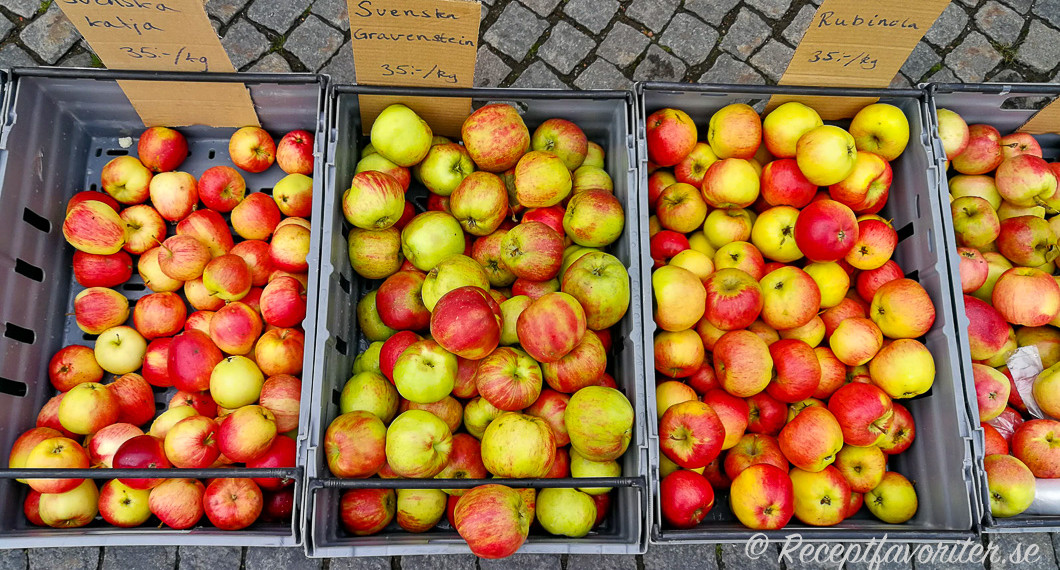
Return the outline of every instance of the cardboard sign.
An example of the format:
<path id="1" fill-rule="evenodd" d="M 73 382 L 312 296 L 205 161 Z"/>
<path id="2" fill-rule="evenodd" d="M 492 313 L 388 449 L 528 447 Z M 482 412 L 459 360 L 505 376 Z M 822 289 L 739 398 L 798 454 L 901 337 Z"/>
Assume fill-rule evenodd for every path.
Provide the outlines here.
<path id="1" fill-rule="evenodd" d="M 358 84 L 427 87 L 473 87 L 481 9 L 480 2 L 460 0 L 347 0 L 352 44 Z M 459 134 L 461 125 L 470 112 L 471 100 L 464 98 L 413 98 L 408 97 L 362 96 L 360 100 L 362 123 L 367 131 L 376 115 L 390 103 L 401 102 L 416 110 L 438 133 L 451 136 Z"/>
<path id="2" fill-rule="evenodd" d="M 111 69 L 198 72 L 236 72 L 208 19 L 202 0 L 57 0 L 61 9 L 82 34 L 102 61 Z M 147 126 L 161 125 L 180 126 L 195 124 L 232 127 L 259 124 L 249 93 L 243 84 L 223 83 L 120 81 L 120 85 Z"/>
<path id="3" fill-rule="evenodd" d="M 1060 99 L 1056 99 L 1051 102 L 1032 116 L 1026 123 L 1016 130 L 1032 134 L 1047 134 L 1060 133 Z"/>
<path id="4" fill-rule="evenodd" d="M 879 88 L 888 86 L 915 47 L 949 3 L 949 0 L 895 0 L 887 2 L 865 2 L 861 0 L 825 0 L 816 12 L 805 34 L 779 83 L 783 85 L 860 87 Z M 847 118 L 873 99 L 846 100 L 827 97 L 800 98 L 796 98 L 815 108 L 825 120 Z M 773 97 L 770 107 L 795 98 Z"/>

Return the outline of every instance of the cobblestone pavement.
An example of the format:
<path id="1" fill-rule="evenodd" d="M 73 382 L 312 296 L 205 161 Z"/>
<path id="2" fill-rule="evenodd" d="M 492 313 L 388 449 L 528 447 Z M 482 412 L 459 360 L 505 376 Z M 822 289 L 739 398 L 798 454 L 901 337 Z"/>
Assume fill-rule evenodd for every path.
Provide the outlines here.
<path id="1" fill-rule="evenodd" d="M 820 0 L 483 0 L 480 47 L 475 85 L 568 88 L 626 88 L 639 79 L 706 82 L 775 83 L 781 75 Z M 307 560 L 296 550 L 183 547 L 84 548 L 0 551 L 0 570 L 195 568 L 248 570 L 320 568 L 347 569 L 476 568 L 667 570 L 673 568 L 753 568 L 838 567 L 834 564 L 802 564 L 797 557 L 777 563 L 777 546 L 762 559 L 750 560 L 739 546 L 654 547 L 644 557 L 518 556 L 506 561 L 476 561 L 473 557 L 318 560 Z M 925 81 L 1012 81 L 1057 82 L 1060 78 L 1060 0 L 954 0 L 915 50 L 891 85 L 898 87 Z M 208 0 L 205 6 L 235 66 L 242 71 L 321 71 L 344 83 L 355 81 L 345 0 Z M 35 65 L 102 66 L 52 0 L 0 0 L 0 67 Z M 1021 568 L 1055 568 L 1060 557 L 1060 535 L 1028 534 L 983 539 L 1006 554 L 1035 546 L 1038 562 Z M 946 564 L 888 563 L 885 568 L 957 568 Z M 1010 567 L 1003 561 L 993 561 L 990 569 Z M 868 567 L 864 564 L 847 564 L 847 568 Z M 979 564 L 958 567 L 982 568 Z"/>

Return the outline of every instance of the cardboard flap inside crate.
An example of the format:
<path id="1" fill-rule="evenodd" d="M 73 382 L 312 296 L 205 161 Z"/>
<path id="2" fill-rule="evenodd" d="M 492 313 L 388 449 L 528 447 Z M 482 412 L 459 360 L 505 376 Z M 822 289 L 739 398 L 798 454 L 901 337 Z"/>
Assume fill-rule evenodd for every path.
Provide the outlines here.
<path id="1" fill-rule="evenodd" d="M 880 214 L 891 221 L 900 238 L 893 256 L 908 276 L 923 285 L 936 307 L 936 320 L 930 332 L 921 340 L 933 354 L 936 367 L 935 383 L 927 393 L 911 399 L 897 400 L 910 409 L 916 423 L 916 437 L 909 450 L 889 458 L 889 470 L 900 472 L 915 483 L 920 504 L 916 515 L 902 526 L 882 523 L 864 511 L 833 527 L 809 527 L 794 519 L 781 530 L 765 532 L 773 539 L 799 532 L 805 540 L 864 540 L 885 535 L 894 541 L 955 540 L 972 536 L 974 524 L 971 496 L 975 495 L 969 468 L 972 451 L 968 440 L 971 432 L 965 402 L 967 397 L 957 351 L 951 339 L 956 338 L 955 317 L 951 301 L 952 285 L 941 228 L 943 209 L 937 198 L 938 173 L 930 144 L 929 124 L 923 114 L 926 93 L 919 90 L 835 90 L 804 88 L 802 95 L 787 88 L 728 85 L 686 85 L 649 83 L 638 85 L 641 120 L 660 108 L 681 109 L 690 114 L 702 134 L 712 114 L 726 105 L 739 102 L 750 104 L 761 112 L 775 95 L 803 101 L 808 94 L 834 98 L 853 97 L 895 105 L 905 113 L 910 125 L 910 141 L 904 153 L 892 163 L 894 178 L 886 208 Z M 727 490 L 718 490 L 714 506 L 704 523 L 691 530 L 664 529 L 658 504 L 649 515 L 652 543 L 745 541 L 755 532 L 741 525 L 729 511 Z M 653 467 L 648 480 L 657 499 L 658 485 L 658 424 L 654 390 L 646 390 Z M 642 170 L 641 210 L 647 216 L 646 145 L 640 136 Z M 648 353 L 645 374 L 649 379 L 655 376 L 653 357 Z M 846 128 L 850 120 L 825 121 Z M 647 334 L 652 335 L 656 328 L 649 318 Z M 646 266 L 642 279 L 650 280 L 650 268 Z"/>
<path id="2" fill-rule="evenodd" d="M 631 303 L 627 314 L 613 329 L 613 350 L 609 357 L 609 369 L 633 406 L 636 418 L 631 444 L 620 460 L 623 477 L 643 476 L 648 466 L 643 387 L 643 318 L 650 318 L 650 308 L 638 304 L 641 240 L 636 214 L 636 151 L 632 136 L 632 96 L 627 92 L 575 92 L 532 90 L 417 90 L 361 86 L 336 88 L 330 112 L 331 148 L 325 182 L 333 188 L 324 207 L 320 310 L 314 368 L 315 385 L 306 474 L 313 481 L 332 478 L 323 453 L 323 435 L 332 419 L 339 415 L 338 396 L 348 378 L 356 355 L 369 346 L 357 325 L 356 306 L 360 297 L 379 286 L 380 281 L 363 279 L 352 270 L 348 255 L 347 234 L 350 228 L 342 213 L 340 199 L 344 189 L 349 186 L 364 138 L 360 103 L 366 95 L 385 95 L 402 102 L 414 96 L 469 98 L 475 109 L 487 103 L 509 102 L 519 109 L 530 131 L 547 118 L 560 117 L 576 122 L 589 139 L 605 147 L 605 168 L 612 177 L 615 192 L 628 215 L 622 237 L 608 248 L 631 273 Z M 321 486 L 306 493 L 306 546 L 309 556 L 384 556 L 404 554 L 468 554 L 469 548 L 444 519 L 439 527 L 421 535 L 404 532 L 394 524 L 375 536 L 355 537 L 345 532 L 339 520 L 338 505 L 342 490 Z M 600 529 L 579 540 L 533 532 L 520 552 L 533 553 L 636 554 L 646 549 L 647 537 L 642 515 L 649 506 L 646 487 L 615 488 L 609 521 Z M 426 190 L 415 183 L 407 192 L 419 212 L 425 209 Z"/>
<path id="3" fill-rule="evenodd" d="M 72 308 L 73 298 L 84 288 L 72 278 L 72 250 L 61 232 L 68 199 L 79 190 L 99 190 L 101 168 L 114 157 L 136 153 L 136 140 L 144 128 L 135 109 L 124 96 L 117 78 L 136 77 L 124 71 L 31 69 L 14 71 L 0 138 L 0 192 L 9 206 L 0 210 L 0 280 L 0 325 L 6 328 L 0 344 L 0 449 L 9 450 L 16 437 L 34 426 L 39 409 L 56 393 L 49 380 L 48 362 L 60 347 L 72 344 L 93 346 L 94 336 L 83 334 L 76 324 Z M 150 525 L 121 530 L 98 521 L 77 530 L 32 527 L 21 512 L 27 486 L 9 479 L 0 479 L 0 547 L 160 544 L 295 546 L 301 543 L 300 499 L 289 523 L 257 523 L 242 532 L 223 532 L 209 526 L 205 518 L 191 531 L 177 531 Z M 308 129 L 322 139 L 324 88 L 321 78 L 307 75 L 278 77 L 244 76 L 255 100 L 260 104 L 262 125 L 274 135 L 296 129 Z M 189 155 L 180 168 L 195 175 L 215 164 L 230 164 L 227 142 L 233 130 L 198 126 L 179 129 L 189 141 Z M 269 190 L 284 173 L 277 168 L 258 174 L 244 173 L 248 192 Z M 315 302 L 316 256 L 310 253 L 306 338 L 310 339 Z M 129 282 L 115 288 L 133 302 L 150 292 L 135 272 Z M 312 241 L 319 242 L 318 215 L 322 186 L 315 180 Z M 309 402 L 312 383 L 308 358 L 303 366 L 302 402 Z M 154 389 L 156 409 L 162 412 L 175 389 Z M 304 445 L 309 408 L 303 404 L 299 426 L 299 446 Z M 316 179 L 321 178 L 323 140 L 315 145 Z M 302 479 L 296 479 L 295 496 L 300 496 Z"/>

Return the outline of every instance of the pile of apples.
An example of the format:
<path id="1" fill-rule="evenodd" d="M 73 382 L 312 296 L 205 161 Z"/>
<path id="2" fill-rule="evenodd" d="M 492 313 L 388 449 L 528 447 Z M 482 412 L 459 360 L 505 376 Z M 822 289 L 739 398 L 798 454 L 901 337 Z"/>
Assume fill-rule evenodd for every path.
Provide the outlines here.
<path id="1" fill-rule="evenodd" d="M 665 523 L 676 528 L 695 528 L 714 506 L 715 488 L 729 488 L 729 507 L 742 524 L 753 529 L 781 529 L 792 517 L 814 526 L 836 525 L 865 506 L 874 516 L 888 523 L 904 523 L 917 512 L 917 496 L 911 481 L 887 468 L 888 458 L 909 448 L 916 434 L 912 415 L 898 400 L 924 394 L 932 385 L 936 372 L 932 355 L 918 339 L 931 329 L 936 313 L 928 293 L 890 258 L 899 238 L 889 222 L 876 214 L 885 207 L 892 179 L 891 162 L 903 152 L 909 140 L 909 125 L 901 109 L 887 104 L 871 104 L 857 113 L 847 130 L 824 124 L 815 109 L 789 101 L 762 118 L 748 104 L 730 104 L 713 114 L 703 143 L 691 116 L 678 109 L 658 109 L 647 118 L 647 147 L 651 171 L 648 183 L 654 296 L 656 392 L 660 448 L 660 504 Z"/>
<path id="2" fill-rule="evenodd" d="M 306 292 L 312 204 L 313 135 L 305 131 L 288 132 L 277 145 L 266 131 L 255 126 L 238 129 L 230 139 L 229 151 L 233 164 L 251 173 L 264 172 L 275 162 L 288 174 L 268 193 L 247 193 L 244 178 L 235 168 L 214 165 L 198 177 L 177 170 L 189 154 L 187 141 L 179 131 L 152 126 L 139 137 L 138 155 L 114 158 L 101 170 L 102 191 L 77 192 L 69 201 L 62 231 L 73 248 L 73 275 L 83 288 L 73 301 L 76 324 L 95 344 L 63 346 L 51 359 L 47 373 L 58 393 L 43 406 L 34 428 L 21 435 L 11 450 L 9 465 L 14 468 L 208 468 L 244 464 L 249 467 L 295 467 L 304 337 L 301 325 L 306 315 Z M 197 479 L 111 479 L 98 488 L 94 479 L 31 479 L 23 511 L 33 524 L 65 528 L 85 526 L 99 513 L 106 522 L 123 528 L 142 525 L 153 515 L 172 529 L 189 529 L 204 516 L 218 529 L 238 530 L 256 521 L 289 519 L 294 502 L 293 479 L 211 479 L 206 486 Z M 150 292 L 132 304 L 118 289 L 132 277 L 134 267 Z M 155 389 L 175 389 L 167 409 L 156 417 Z M 104 385 L 107 374 L 117 377 Z"/>
<path id="3" fill-rule="evenodd" d="M 357 357 L 324 441 L 330 473 L 343 478 L 513 478 L 618 477 L 634 424 L 634 409 L 607 371 L 612 328 L 626 314 L 630 301 L 629 274 L 621 261 L 604 250 L 623 234 L 625 215 L 604 166 L 604 152 L 573 122 L 556 118 L 545 121 L 531 134 L 517 110 L 508 104 L 492 104 L 476 110 L 462 125 L 462 145 L 437 136 L 408 106 L 392 105 L 380 114 L 341 205 L 349 230 L 349 258 L 359 275 L 383 281 L 357 303 L 358 327 L 371 345 Z M 341 522 L 352 535 L 371 535 L 394 521 L 407 532 L 428 532 L 445 516 L 478 556 L 496 558 L 512 554 L 524 543 L 534 516 L 547 533 L 583 537 L 605 517 L 610 501 L 607 488 L 520 490 L 490 484 L 470 490 L 445 489 L 440 481 L 437 489 L 362 489 L 346 491 L 341 500 Z M 413 177 L 429 190 L 428 211 L 416 214 L 406 196 Z"/>
<path id="4" fill-rule="evenodd" d="M 938 108 L 938 130 L 952 173 L 948 180 L 964 304 L 969 321 L 968 332 L 979 419 L 986 438 L 985 461 L 993 517 L 1010 517 L 1021 513 L 1032 504 L 1036 489 L 1035 478 L 1060 478 L 1060 451 L 1053 443 L 1060 435 L 1060 412 L 1060 277 L 1053 275 L 1058 252 L 1057 233 L 1060 229 L 1060 194 L 1057 190 L 1060 164 L 1046 162 L 1036 138 L 1026 133 L 1017 132 L 1002 136 L 996 128 L 985 124 L 968 125 L 958 113 Z M 1008 369 L 1007 360 L 1018 347 L 1036 346 L 1045 369 L 1033 382 L 1033 397 L 1046 419 L 1032 419 Z"/>

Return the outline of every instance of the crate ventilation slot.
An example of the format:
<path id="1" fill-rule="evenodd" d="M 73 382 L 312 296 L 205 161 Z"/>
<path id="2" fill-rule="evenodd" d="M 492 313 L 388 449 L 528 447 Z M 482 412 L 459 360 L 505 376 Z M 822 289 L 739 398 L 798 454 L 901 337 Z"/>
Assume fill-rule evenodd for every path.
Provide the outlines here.
<path id="1" fill-rule="evenodd" d="M 905 276 L 905 278 L 915 281 L 919 282 L 919 270 L 915 270 L 908 272 Z"/>
<path id="2" fill-rule="evenodd" d="M 347 295 L 351 293 L 351 284 L 350 280 L 343 275 L 340 274 L 339 279 L 339 283 L 341 288 Z"/>
<path id="3" fill-rule="evenodd" d="M 35 333 L 33 330 L 19 326 L 9 322 L 5 323 L 5 331 L 4 335 L 8 338 L 26 344 L 33 344 L 35 341 Z"/>
<path id="4" fill-rule="evenodd" d="M 95 156 L 98 157 L 102 156 L 102 152 L 103 152 L 102 148 L 97 148 L 95 151 Z"/>
<path id="5" fill-rule="evenodd" d="M 137 292 L 146 290 L 145 284 L 141 283 L 126 283 L 122 285 L 122 289 L 126 291 L 135 291 Z"/>
<path id="6" fill-rule="evenodd" d="M 97 185 L 94 183 L 90 185 L 90 191 L 97 191 Z"/>
<path id="7" fill-rule="evenodd" d="M 46 218 L 40 215 L 28 208 L 24 208 L 23 215 L 23 221 L 27 223 L 42 232 L 46 233 L 50 233 L 51 229 L 51 222 Z"/>
<path id="8" fill-rule="evenodd" d="M 109 156 L 123 156 L 129 154 L 127 150 L 123 149 L 108 149 L 105 153 Z"/>
<path id="9" fill-rule="evenodd" d="M 17 397 L 24 397 L 28 394 L 28 389 L 26 384 L 2 377 L 0 377 L 0 393 L 6 394 Z"/>
<path id="10" fill-rule="evenodd" d="M 914 231 L 913 225 L 912 221 L 904 226 L 897 229 L 898 242 L 900 242 L 904 240 L 913 235 Z"/>
<path id="11" fill-rule="evenodd" d="M 99 335 L 84 333 L 82 335 L 82 339 L 87 342 L 93 342 L 97 340 L 98 336 Z"/>
<path id="12" fill-rule="evenodd" d="M 44 272 L 41 268 L 27 262 L 17 257 L 15 268 L 16 273 L 37 282 L 44 282 Z"/>
<path id="13" fill-rule="evenodd" d="M 269 187 L 271 188 L 264 188 L 260 189 L 260 192 L 271 196 L 273 192 L 273 188 Z"/>
<path id="14" fill-rule="evenodd" d="M 216 154 L 215 150 L 211 149 L 208 153 L 208 158 L 210 159 L 214 159 Z"/>
<path id="15" fill-rule="evenodd" d="M 336 336 L 336 350 L 343 355 L 347 355 L 347 342 L 341 338 Z"/>

